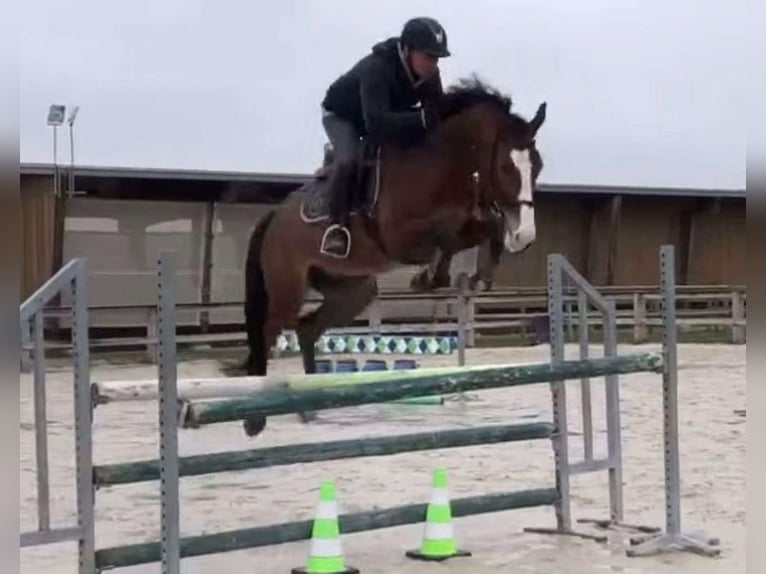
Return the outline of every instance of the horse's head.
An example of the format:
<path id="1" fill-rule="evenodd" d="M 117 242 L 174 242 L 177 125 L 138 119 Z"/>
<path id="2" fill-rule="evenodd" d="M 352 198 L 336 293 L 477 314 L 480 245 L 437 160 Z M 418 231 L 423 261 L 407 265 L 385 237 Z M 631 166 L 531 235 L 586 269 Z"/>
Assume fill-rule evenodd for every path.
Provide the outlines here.
<path id="1" fill-rule="evenodd" d="M 539 175 L 543 166 L 542 158 L 536 146 L 535 137 L 545 118 L 546 104 L 542 103 L 533 119 L 529 123 L 517 116 L 511 116 L 507 129 L 498 131 L 495 150 L 492 158 L 493 166 L 489 175 L 492 179 L 487 191 L 487 199 L 497 206 L 504 216 L 505 230 L 503 241 L 506 249 L 512 253 L 523 251 L 536 239 L 534 200 L 534 193 Z"/>
<path id="2" fill-rule="evenodd" d="M 532 120 L 528 121 L 510 112 L 511 100 L 474 79 L 450 90 L 447 94 L 445 102 L 447 114 L 464 112 L 466 132 L 473 153 L 471 161 L 474 177 L 478 182 L 480 201 L 498 211 L 502 214 L 505 226 L 503 241 L 505 248 L 512 253 L 524 251 L 536 238 L 534 203 L 536 182 L 544 164 L 535 143 L 536 134 L 545 121 L 546 103 L 541 104 Z"/>

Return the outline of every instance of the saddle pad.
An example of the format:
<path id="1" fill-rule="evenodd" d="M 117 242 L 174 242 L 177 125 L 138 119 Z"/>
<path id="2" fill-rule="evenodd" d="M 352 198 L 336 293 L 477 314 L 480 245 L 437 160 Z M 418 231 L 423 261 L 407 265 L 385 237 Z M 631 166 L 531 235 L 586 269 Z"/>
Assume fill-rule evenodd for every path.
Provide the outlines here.
<path id="1" fill-rule="evenodd" d="M 301 205 L 300 213 L 303 221 L 310 224 L 326 221 L 330 218 L 330 204 L 328 192 L 330 180 L 330 174 L 320 173 L 314 180 L 306 184 L 304 188 L 304 195 Z M 380 190 L 381 172 L 379 157 L 377 158 L 374 167 L 374 177 L 370 178 L 370 170 L 367 170 L 363 183 L 364 193 L 356 195 L 362 198 L 351 209 L 349 215 L 371 214 L 377 204 Z"/>

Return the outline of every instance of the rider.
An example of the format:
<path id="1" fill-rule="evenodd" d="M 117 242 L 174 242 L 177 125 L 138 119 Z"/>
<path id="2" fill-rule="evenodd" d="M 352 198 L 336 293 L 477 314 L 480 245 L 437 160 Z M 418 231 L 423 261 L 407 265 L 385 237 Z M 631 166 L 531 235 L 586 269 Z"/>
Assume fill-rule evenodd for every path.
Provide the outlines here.
<path id="1" fill-rule="evenodd" d="M 330 224 L 322 238 L 321 253 L 342 258 L 348 257 L 351 241 L 347 222 L 356 174 L 360 138 L 364 137 L 375 146 L 386 140 L 395 140 L 404 144 L 413 142 L 438 123 L 437 101 L 443 91 L 438 65 L 439 58 L 449 56 L 446 33 L 442 26 L 432 18 L 420 17 L 409 20 L 404 26 L 399 37 L 392 37 L 373 46 L 371 52 L 331 84 L 322 103 L 324 128 L 334 148 L 334 165 L 330 185 Z"/>

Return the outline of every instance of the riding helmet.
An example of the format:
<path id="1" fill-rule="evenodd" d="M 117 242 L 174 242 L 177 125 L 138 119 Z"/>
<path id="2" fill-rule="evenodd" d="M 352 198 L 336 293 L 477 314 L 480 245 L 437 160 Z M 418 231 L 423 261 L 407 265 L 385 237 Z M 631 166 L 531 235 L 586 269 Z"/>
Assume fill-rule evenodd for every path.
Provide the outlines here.
<path id="1" fill-rule="evenodd" d="M 424 52 L 436 57 L 447 57 L 451 55 L 448 49 L 446 32 L 439 22 L 432 18 L 424 17 L 417 17 L 406 22 L 401 33 L 400 38 L 403 45 L 413 50 Z"/>

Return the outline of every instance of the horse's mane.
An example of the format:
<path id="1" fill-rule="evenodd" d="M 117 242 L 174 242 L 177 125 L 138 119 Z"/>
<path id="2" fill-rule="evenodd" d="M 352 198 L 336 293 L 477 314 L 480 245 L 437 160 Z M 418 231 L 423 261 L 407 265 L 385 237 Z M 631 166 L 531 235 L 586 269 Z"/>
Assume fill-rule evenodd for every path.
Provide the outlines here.
<path id="1" fill-rule="evenodd" d="M 497 106 L 508 118 L 512 127 L 521 130 L 526 129 L 527 123 L 523 118 L 511 112 L 512 98 L 487 84 L 474 75 L 469 78 L 463 78 L 446 90 L 440 103 L 441 116 L 445 118 L 461 113 L 467 109 L 479 104 L 489 104 Z"/>

